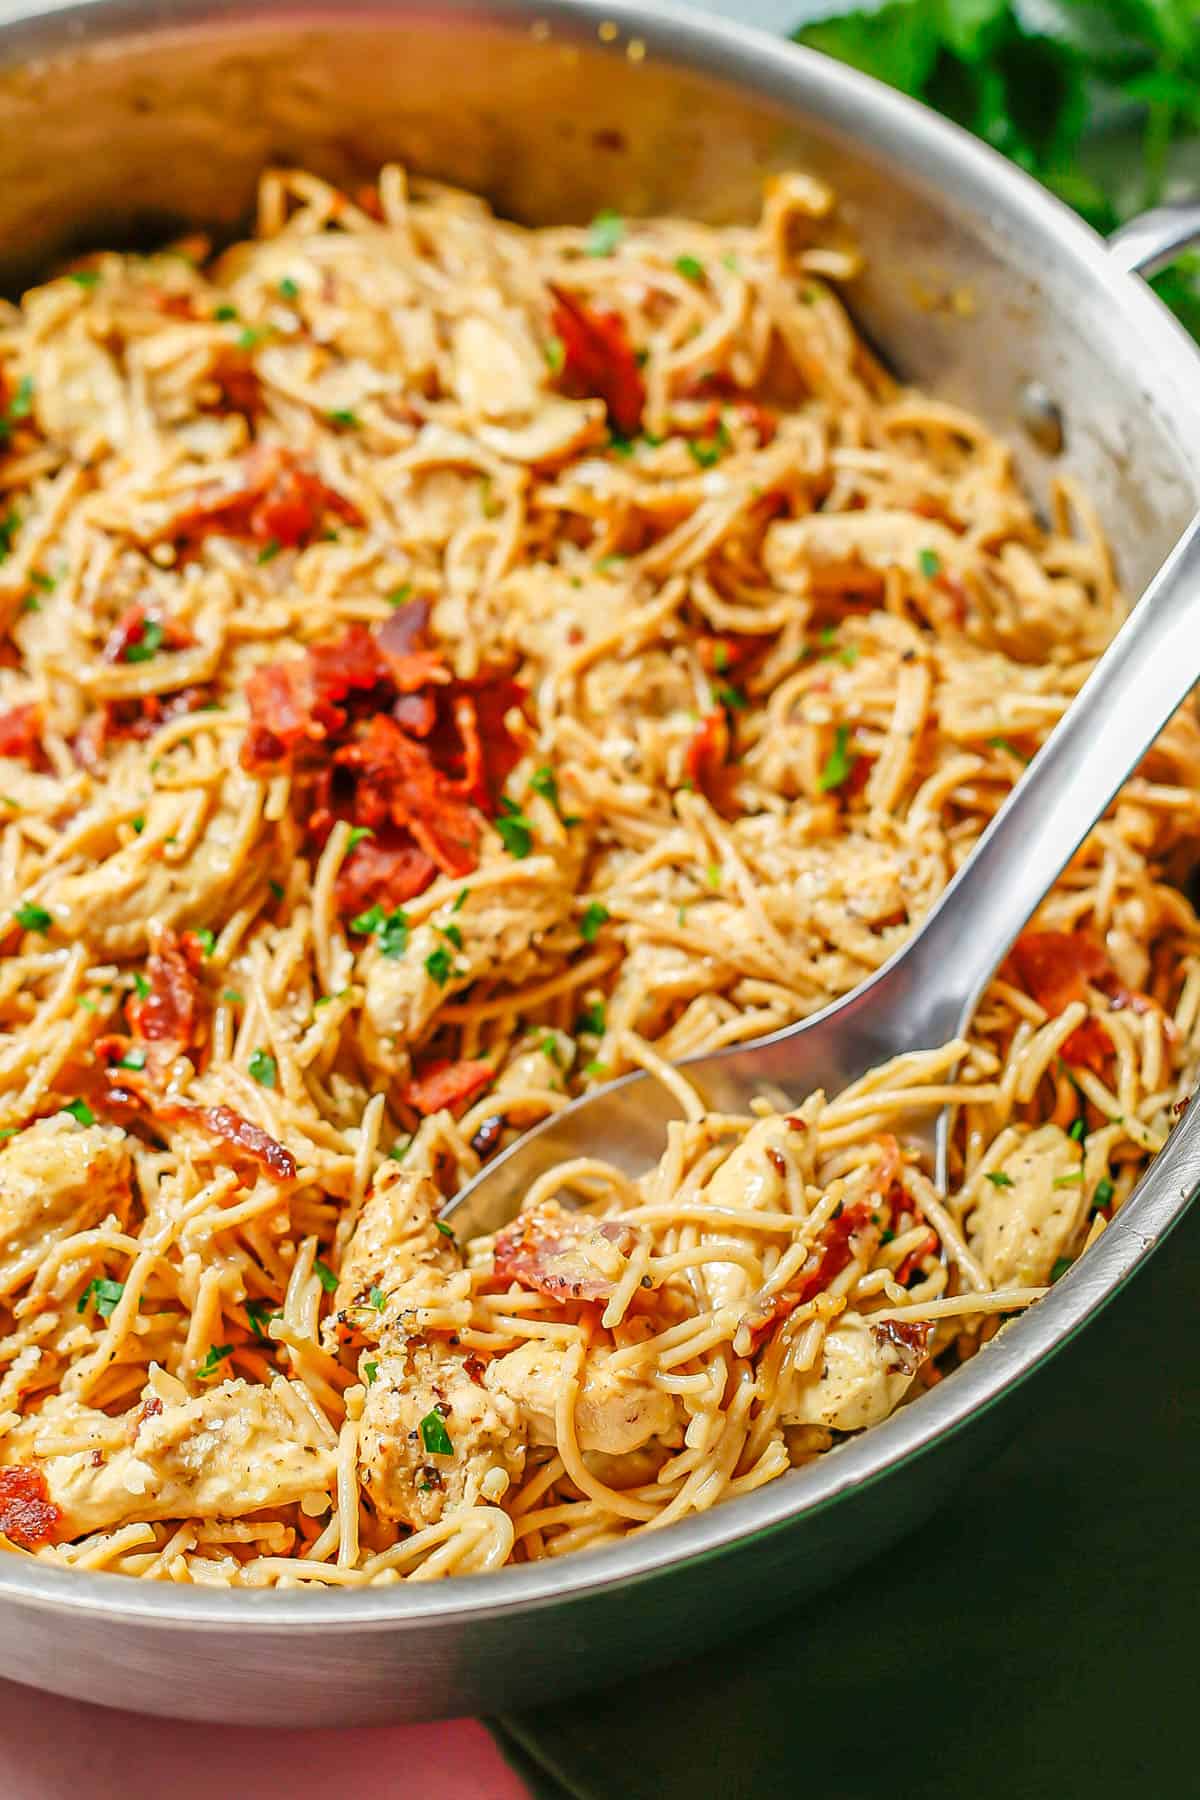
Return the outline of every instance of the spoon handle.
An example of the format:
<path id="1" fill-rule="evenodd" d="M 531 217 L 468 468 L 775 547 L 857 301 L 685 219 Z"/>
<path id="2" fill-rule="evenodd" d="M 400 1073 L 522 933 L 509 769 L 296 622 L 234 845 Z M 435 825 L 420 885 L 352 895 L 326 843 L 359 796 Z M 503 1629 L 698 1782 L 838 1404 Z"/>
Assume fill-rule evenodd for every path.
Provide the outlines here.
<path id="1" fill-rule="evenodd" d="M 1189 526 L 1064 716 L 941 897 L 904 958 L 908 985 L 957 1005 L 957 1021 L 943 1016 L 937 1028 L 944 1033 L 967 1021 L 992 974 L 1020 930 L 1166 723 L 1200 679 L 1200 518 Z"/>

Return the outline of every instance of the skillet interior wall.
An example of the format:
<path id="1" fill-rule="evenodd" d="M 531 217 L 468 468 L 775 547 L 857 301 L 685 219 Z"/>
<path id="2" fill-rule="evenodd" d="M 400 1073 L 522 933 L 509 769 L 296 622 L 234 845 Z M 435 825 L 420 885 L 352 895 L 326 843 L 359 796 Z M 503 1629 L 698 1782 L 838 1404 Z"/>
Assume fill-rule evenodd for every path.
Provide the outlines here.
<path id="1" fill-rule="evenodd" d="M 490 194 L 498 208 L 530 222 L 585 219 L 604 206 L 634 214 L 668 210 L 718 220 L 753 216 L 764 174 L 787 165 L 808 167 L 837 186 L 847 227 L 866 252 L 866 272 L 849 294 L 858 321 L 898 373 L 980 413 L 1013 443 L 1030 488 L 1043 502 L 1055 463 L 1041 455 L 1020 426 L 1021 395 L 1035 377 L 1061 405 L 1067 426 L 1063 462 L 1097 501 L 1130 592 L 1142 587 L 1196 505 L 1197 477 L 1155 384 L 1168 382 L 1117 321 L 1100 284 L 1067 300 L 1066 264 L 1022 241 L 1016 223 L 983 199 L 959 163 L 919 147 L 908 170 L 889 155 L 886 111 L 899 103 L 879 89 L 826 98 L 815 57 L 794 56 L 772 82 L 780 101 L 796 82 L 814 109 L 802 128 L 783 109 L 735 87 L 742 49 L 715 70 L 669 64 L 667 52 L 694 54 L 686 23 L 668 21 L 643 37 L 577 7 L 365 5 L 349 13 L 270 0 L 240 10 L 217 0 L 176 0 L 165 22 L 156 7 L 90 3 L 16 18 L 0 50 L 0 280 L 12 292 L 65 250 L 203 224 L 227 236 L 248 216 L 256 174 L 270 161 L 298 161 L 345 182 L 389 159 Z"/>

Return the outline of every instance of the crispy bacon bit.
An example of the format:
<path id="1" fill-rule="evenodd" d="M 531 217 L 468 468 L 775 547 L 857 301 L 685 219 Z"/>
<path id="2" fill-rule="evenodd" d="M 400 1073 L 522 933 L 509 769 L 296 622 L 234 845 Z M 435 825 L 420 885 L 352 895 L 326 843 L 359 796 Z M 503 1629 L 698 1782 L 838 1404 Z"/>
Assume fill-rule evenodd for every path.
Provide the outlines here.
<path id="1" fill-rule="evenodd" d="M 507 720 L 525 704 L 526 691 L 506 675 L 490 672 L 459 681 L 440 655 L 423 645 L 427 606 L 417 601 L 392 617 L 377 635 L 357 625 L 335 641 L 315 646 L 302 658 L 257 669 L 246 684 L 252 720 L 242 750 L 242 765 L 252 772 L 291 765 L 298 777 L 297 796 L 310 841 L 320 847 L 339 818 L 374 834 L 360 841 L 338 875 L 337 902 L 342 916 L 352 916 L 377 900 L 392 909 L 423 891 L 438 871 L 459 878 L 477 866 L 483 814 L 490 814 L 522 748 Z"/>
<path id="2" fill-rule="evenodd" d="M 618 313 L 596 313 L 560 287 L 551 286 L 554 298 L 553 329 L 563 347 L 563 389 L 580 397 L 596 396 L 604 401 L 611 425 L 624 436 L 633 436 L 640 428 L 645 399 L 645 386 L 628 338 L 624 321 Z"/>
<path id="3" fill-rule="evenodd" d="M 641 1236 L 634 1227 L 615 1220 L 598 1220 L 587 1213 L 566 1211 L 553 1201 L 521 1215 L 495 1237 L 494 1274 L 500 1283 L 515 1282 L 562 1304 L 575 1300 L 602 1301 L 609 1298 Z"/>
<path id="4" fill-rule="evenodd" d="M 401 1092 L 401 1099 L 425 1117 L 442 1110 L 458 1111 L 491 1083 L 496 1073 L 488 1061 L 466 1059 L 457 1061 L 443 1058 L 429 1063 L 409 1080 Z"/>
<path id="5" fill-rule="evenodd" d="M 931 1323 L 919 1321 L 883 1320 L 871 1327 L 873 1337 L 881 1350 L 887 1350 L 899 1373 L 912 1374 L 926 1359 L 933 1328 Z"/>
<path id="6" fill-rule="evenodd" d="M 185 933 L 181 939 L 168 931 L 160 935 L 147 961 L 145 975 L 150 991 L 145 997 L 128 1000 L 126 1011 L 134 1038 L 143 1042 L 173 1046 L 172 1055 L 178 1054 L 196 1043 L 198 1032 L 198 985 L 196 976 L 203 959 L 203 949 L 193 933 Z"/>
<path id="7" fill-rule="evenodd" d="M 0 1469 L 0 1532 L 21 1548 L 30 1549 L 53 1541 L 61 1525 L 63 1516 L 60 1508 L 50 1501 L 46 1479 L 41 1470 L 19 1464 Z"/>
<path id="8" fill-rule="evenodd" d="M 359 209 L 373 219 L 381 222 L 385 219 L 378 187 L 374 184 L 367 184 L 357 187 L 352 198 Z"/>
<path id="9" fill-rule="evenodd" d="M 470 1354 L 464 1359 L 463 1368 L 471 1381 L 478 1385 L 482 1385 L 484 1375 L 487 1365 L 484 1359 L 475 1354 Z"/>
<path id="10" fill-rule="evenodd" d="M 173 516 L 164 535 L 187 552 L 196 549 L 209 534 L 246 537 L 262 545 L 271 543 L 290 548 L 309 543 L 329 517 L 357 526 L 363 523 L 359 510 L 306 467 L 287 449 L 257 445 L 241 458 L 241 481 L 231 488 L 211 484 L 198 490 L 191 504 Z"/>
<path id="11" fill-rule="evenodd" d="M 387 836 L 361 840 L 341 866 L 336 886 L 336 903 L 339 914 L 344 917 L 357 915 L 377 903 L 390 913 L 428 888 L 436 873 L 436 864 L 418 845 L 402 840 L 401 834 L 393 832 Z"/>
<path id="12" fill-rule="evenodd" d="M 218 1105 L 204 1108 L 188 1108 L 200 1129 L 231 1147 L 235 1169 L 244 1174 L 248 1165 L 255 1175 L 261 1171 L 277 1182 L 295 1181 L 297 1170 L 294 1159 L 288 1150 L 264 1130 L 227 1105 Z"/>
<path id="13" fill-rule="evenodd" d="M 686 776 L 698 790 L 710 797 L 728 761 L 730 746 L 730 734 L 727 714 L 723 708 L 718 708 L 705 716 L 688 745 L 685 757 Z"/>
<path id="14" fill-rule="evenodd" d="M 878 1229 L 873 1225 L 871 1204 L 861 1200 L 843 1208 L 820 1231 L 806 1260 L 788 1287 L 777 1293 L 754 1297 L 742 1317 L 734 1344 L 735 1354 L 755 1354 L 776 1324 L 823 1291 L 853 1260 L 865 1243 L 873 1247 L 878 1240 Z"/>
<path id="15" fill-rule="evenodd" d="M 1026 932 L 1017 941 L 1010 955 L 1019 982 L 1049 1015 L 1058 1016 L 1075 1000 L 1087 1000 L 1087 985 L 1099 988 L 1109 999 L 1110 1011 L 1130 1007 L 1141 1014 L 1155 1007 L 1153 999 L 1124 986 L 1105 952 L 1083 932 Z M 1092 1016 L 1067 1038 L 1060 1055 L 1069 1065 L 1087 1067 L 1103 1078 L 1113 1055 L 1112 1040 L 1100 1020 Z"/>
<path id="16" fill-rule="evenodd" d="M 41 745 L 41 710 L 34 704 L 24 704 L 0 712 L 0 756 L 23 760 L 33 765 L 40 761 Z"/>
<path id="17" fill-rule="evenodd" d="M 251 357 L 245 351 L 231 347 L 224 347 L 215 356 L 210 371 L 210 378 L 220 392 L 220 403 L 215 410 L 222 412 L 237 412 L 254 419 L 263 409 L 263 390 Z"/>

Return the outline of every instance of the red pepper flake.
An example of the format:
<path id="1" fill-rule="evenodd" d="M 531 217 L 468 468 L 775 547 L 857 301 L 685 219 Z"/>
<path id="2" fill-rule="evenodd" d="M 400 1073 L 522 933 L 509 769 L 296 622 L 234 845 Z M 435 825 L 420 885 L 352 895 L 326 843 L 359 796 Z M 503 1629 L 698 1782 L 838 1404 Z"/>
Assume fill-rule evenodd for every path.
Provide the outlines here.
<path id="1" fill-rule="evenodd" d="M 621 316 L 611 312 L 597 313 L 560 287 L 550 287 L 554 298 L 553 330 L 563 347 L 562 383 L 565 391 L 580 397 L 598 397 L 604 401 L 612 428 L 629 438 L 639 431 L 645 402 L 645 386 Z"/>
<path id="2" fill-rule="evenodd" d="M 40 1469 L 18 1464 L 0 1469 L 0 1531 L 19 1547 L 29 1550 L 53 1541 L 64 1518 L 61 1509 L 51 1501 L 45 1476 Z"/>
<path id="3" fill-rule="evenodd" d="M 459 1061 L 443 1058 L 430 1062 L 413 1075 L 401 1091 L 401 1100 L 425 1117 L 442 1110 L 460 1111 L 495 1079 L 495 1069 L 491 1063 L 481 1060 L 464 1059 Z"/>

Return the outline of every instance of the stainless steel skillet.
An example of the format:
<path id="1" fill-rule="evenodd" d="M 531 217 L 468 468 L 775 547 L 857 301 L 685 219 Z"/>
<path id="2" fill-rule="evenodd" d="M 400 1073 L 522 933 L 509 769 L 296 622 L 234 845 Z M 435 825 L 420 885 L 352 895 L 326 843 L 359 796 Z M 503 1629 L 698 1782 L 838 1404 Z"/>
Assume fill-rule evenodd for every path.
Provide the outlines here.
<path id="1" fill-rule="evenodd" d="M 1154 299 L 1075 218 L 989 151 L 869 80 L 750 32 L 649 6 L 362 0 L 351 8 L 325 0 L 94 0 L 42 8 L 15 0 L 0 31 L 0 256 L 14 285 L 67 242 L 160 231 L 169 220 L 235 225 L 265 161 L 301 157 L 342 178 L 392 157 L 492 193 L 501 206 L 530 219 L 585 217 L 600 206 L 732 216 L 752 211 L 763 173 L 797 161 L 833 178 L 869 263 L 850 298 L 864 326 L 902 372 L 977 410 L 1012 440 L 1027 479 L 1042 496 L 1059 467 L 1075 472 L 1096 499 L 1130 591 L 1140 591 L 1198 505 L 1195 446 L 1200 445 L 1200 357 Z M 1200 1183 L 1200 1107 L 1194 1107 L 1111 1231 L 1049 1297 L 962 1371 L 879 1428 L 754 1496 L 612 1550 L 482 1578 L 363 1594 L 252 1594 L 178 1589 L 0 1559 L 0 1673 L 102 1702 L 229 1722 L 349 1722 L 519 1706 L 664 1660 L 791 1605 L 788 1631 L 821 1628 L 799 1601 L 922 1518 L 1029 1404 L 1026 1377 L 1077 1333 L 1170 1229 Z M 1139 267 L 1161 244 L 1155 223 L 1128 254 Z M 1200 226 L 1193 217 L 1167 222 L 1178 243 Z M 1066 450 L 1054 453 L 1054 411 L 1062 418 Z"/>

